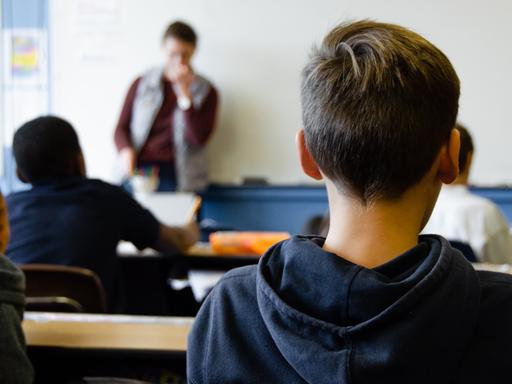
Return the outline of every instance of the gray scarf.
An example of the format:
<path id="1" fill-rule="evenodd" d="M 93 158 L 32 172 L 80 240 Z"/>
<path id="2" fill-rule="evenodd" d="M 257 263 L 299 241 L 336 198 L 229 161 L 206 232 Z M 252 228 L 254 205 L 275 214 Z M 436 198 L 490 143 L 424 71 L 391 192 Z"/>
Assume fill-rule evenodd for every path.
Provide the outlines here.
<path id="1" fill-rule="evenodd" d="M 200 191 L 208 185 L 208 173 L 205 149 L 194 145 L 188 142 L 185 137 L 186 129 L 183 112 L 177 105 L 173 113 L 173 135 L 175 150 L 175 163 L 178 191 Z M 153 68 L 145 73 L 139 82 L 134 101 L 131 122 L 131 130 L 133 143 L 136 151 L 140 151 L 147 139 L 157 114 L 161 107 L 164 100 L 162 78 L 163 68 Z M 201 107 L 211 88 L 210 82 L 197 74 L 190 88 L 192 96 L 192 106 L 197 109 Z"/>

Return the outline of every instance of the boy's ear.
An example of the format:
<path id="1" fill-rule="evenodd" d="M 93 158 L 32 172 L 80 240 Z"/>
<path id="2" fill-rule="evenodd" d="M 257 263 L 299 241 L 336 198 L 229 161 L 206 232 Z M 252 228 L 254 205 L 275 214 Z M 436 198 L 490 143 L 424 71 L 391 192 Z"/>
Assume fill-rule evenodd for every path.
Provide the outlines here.
<path id="1" fill-rule="evenodd" d="M 311 177 L 316 180 L 320 180 L 324 178 L 318 166 L 309 151 L 306 145 L 304 133 L 304 129 L 302 129 L 297 132 L 296 137 L 296 142 L 297 148 L 299 155 L 301 166 L 305 174 Z"/>
<path id="2" fill-rule="evenodd" d="M 440 159 L 438 173 L 439 179 L 445 184 L 449 184 L 453 182 L 458 177 L 459 173 L 459 163 L 460 141 L 460 134 L 458 130 L 454 128 L 451 132 L 449 139 L 446 144 L 442 148 L 440 154 Z"/>

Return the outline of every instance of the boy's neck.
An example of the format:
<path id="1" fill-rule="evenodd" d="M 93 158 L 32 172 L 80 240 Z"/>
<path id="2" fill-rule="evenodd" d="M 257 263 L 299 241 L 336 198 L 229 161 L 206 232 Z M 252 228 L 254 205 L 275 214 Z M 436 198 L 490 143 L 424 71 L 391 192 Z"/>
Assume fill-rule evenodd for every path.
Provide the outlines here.
<path id="1" fill-rule="evenodd" d="M 333 186 L 328 189 L 330 208 L 330 225 L 328 234 L 323 248 L 353 263 L 369 268 L 373 268 L 383 264 L 402 254 L 418 244 L 418 236 L 432 208 L 427 205 L 425 198 L 419 200 L 417 191 L 408 192 L 404 197 L 397 201 L 378 201 L 366 206 L 354 199 L 338 194 Z"/>

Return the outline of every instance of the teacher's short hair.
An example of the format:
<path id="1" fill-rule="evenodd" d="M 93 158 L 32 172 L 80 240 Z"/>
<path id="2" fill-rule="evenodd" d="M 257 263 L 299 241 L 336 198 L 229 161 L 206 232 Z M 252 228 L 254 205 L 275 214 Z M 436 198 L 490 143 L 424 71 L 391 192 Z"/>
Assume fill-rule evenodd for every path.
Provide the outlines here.
<path id="1" fill-rule="evenodd" d="M 73 170 L 78 155 L 81 151 L 78 137 L 72 125 L 65 120 L 54 116 L 44 116 L 29 121 L 21 126 L 16 132 L 13 139 L 13 152 L 17 165 L 19 173 L 30 183 L 35 183 L 58 178 L 72 176 Z"/>
<path id="2" fill-rule="evenodd" d="M 448 58 L 438 48 L 421 36 L 405 28 L 395 25 L 364 20 L 357 22 L 340 24 L 328 33 L 319 47 L 314 48 L 302 74 L 302 101 L 303 119 L 307 147 L 323 173 L 336 184 L 337 188 L 366 204 L 379 199 L 394 200 L 403 196 L 404 192 L 420 181 L 432 166 L 442 146 L 448 141 L 457 116 L 460 87 L 458 76 Z"/>
<path id="3" fill-rule="evenodd" d="M 195 32 L 191 26 L 181 21 L 175 21 L 168 26 L 163 36 L 163 40 L 166 40 L 168 38 L 175 38 L 181 40 L 190 44 L 196 47 L 197 41 L 197 36 Z"/>

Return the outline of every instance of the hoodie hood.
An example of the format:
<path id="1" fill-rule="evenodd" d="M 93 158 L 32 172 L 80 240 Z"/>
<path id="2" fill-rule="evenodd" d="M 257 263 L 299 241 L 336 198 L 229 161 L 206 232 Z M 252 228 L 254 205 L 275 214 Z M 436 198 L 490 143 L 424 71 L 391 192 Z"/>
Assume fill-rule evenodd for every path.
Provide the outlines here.
<path id="1" fill-rule="evenodd" d="M 421 236 L 416 247 L 385 264 L 370 270 L 321 249 L 325 239 L 296 236 L 271 248 L 260 260 L 256 277 L 258 307 L 264 322 L 279 351 L 294 370 L 308 383 L 381 382 L 384 376 L 387 382 L 451 382 L 458 374 L 458 369 L 477 322 L 480 293 L 479 279 L 471 265 L 440 236 Z"/>

